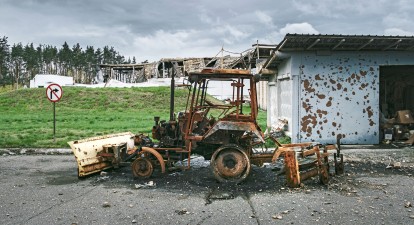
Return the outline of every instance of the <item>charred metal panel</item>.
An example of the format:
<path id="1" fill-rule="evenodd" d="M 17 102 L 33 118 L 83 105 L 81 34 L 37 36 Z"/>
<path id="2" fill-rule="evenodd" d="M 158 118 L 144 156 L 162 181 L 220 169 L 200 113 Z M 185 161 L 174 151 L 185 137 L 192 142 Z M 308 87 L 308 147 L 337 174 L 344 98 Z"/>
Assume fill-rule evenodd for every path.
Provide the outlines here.
<path id="1" fill-rule="evenodd" d="M 202 142 L 206 143 L 217 144 L 228 144 L 230 140 L 232 140 L 232 136 L 236 137 L 240 137 L 246 133 L 252 133 L 248 135 L 254 138 L 258 138 L 260 141 L 264 143 L 264 140 L 261 134 L 257 129 L 255 124 L 251 122 L 245 122 L 223 121 L 218 121 L 204 136 Z"/>

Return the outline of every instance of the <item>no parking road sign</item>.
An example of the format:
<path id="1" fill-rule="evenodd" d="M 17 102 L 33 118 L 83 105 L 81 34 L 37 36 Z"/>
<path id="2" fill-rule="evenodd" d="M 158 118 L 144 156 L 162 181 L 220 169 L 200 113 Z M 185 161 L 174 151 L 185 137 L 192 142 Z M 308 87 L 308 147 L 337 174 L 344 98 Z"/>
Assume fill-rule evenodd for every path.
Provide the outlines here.
<path id="1" fill-rule="evenodd" d="M 46 95 L 49 101 L 54 102 L 56 102 L 60 100 L 62 96 L 63 92 L 62 87 L 60 85 L 56 84 L 50 84 L 46 89 Z"/>

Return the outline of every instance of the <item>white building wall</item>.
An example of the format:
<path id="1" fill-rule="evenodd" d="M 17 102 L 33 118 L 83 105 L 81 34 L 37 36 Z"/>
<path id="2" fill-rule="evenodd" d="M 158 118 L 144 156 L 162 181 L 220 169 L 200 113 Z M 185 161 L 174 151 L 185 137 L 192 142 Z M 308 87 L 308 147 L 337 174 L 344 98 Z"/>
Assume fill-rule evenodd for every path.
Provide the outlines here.
<path id="1" fill-rule="evenodd" d="M 288 119 L 290 135 L 293 142 L 317 141 L 323 143 L 335 143 L 337 138 L 341 138 L 341 144 L 379 144 L 379 67 L 383 65 L 414 65 L 414 54 L 409 52 L 333 52 L 329 55 L 318 55 L 314 52 L 291 53 L 291 58 L 279 65 L 275 86 L 270 88 L 270 107 L 269 117 L 273 126 L 279 118 Z M 277 100 L 273 100 L 276 96 Z"/>
<path id="2" fill-rule="evenodd" d="M 267 113 L 268 126 L 275 128 L 280 120 L 278 119 L 283 119 L 288 121 L 288 129 L 287 134 L 290 135 L 293 129 L 292 124 L 292 86 L 293 84 L 291 78 L 291 61 L 292 60 L 288 59 L 279 65 L 276 77 L 272 77 L 269 81 L 268 86 L 269 84 L 268 115 Z"/>
<path id="3" fill-rule="evenodd" d="M 61 86 L 73 86 L 74 84 L 74 82 L 73 77 L 64 76 L 48 74 L 38 74 L 31 80 L 30 81 L 30 88 L 46 87 L 51 84 L 53 83 L 58 84 Z"/>
<path id="4" fill-rule="evenodd" d="M 256 84 L 257 94 L 258 107 L 263 110 L 267 110 L 268 94 L 268 82 L 266 81 L 260 81 Z"/>

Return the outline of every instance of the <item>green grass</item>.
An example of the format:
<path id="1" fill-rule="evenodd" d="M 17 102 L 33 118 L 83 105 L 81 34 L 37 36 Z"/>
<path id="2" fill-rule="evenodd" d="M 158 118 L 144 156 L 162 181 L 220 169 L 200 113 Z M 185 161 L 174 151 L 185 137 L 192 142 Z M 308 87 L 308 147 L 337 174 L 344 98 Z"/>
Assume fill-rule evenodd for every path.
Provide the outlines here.
<path id="1" fill-rule="evenodd" d="M 22 89 L 0 93 L 0 148 L 9 147 L 68 147 L 67 142 L 78 139 L 118 132 L 130 131 L 134 133 L 143 133 L 150 134 L 154 116 L 159 116 L 163 119 L 169 120 L 169 99 L 170 93 L 168 87 L 132 88 L 90 88 L 64 87 L 62 100 L 56 103 L 56 142 L 53 141 L 53 104 L 47 100 L 44 88 L 34 89 Z M 184 110 L 187 98 L 187 90 L 180 89 L 175 92 L 176 99 L 175 112 Z M 258 122 L 264 131 L 266 125 L 266 112 L 260 110 Z"/>
<path id="2" fill-rule="evenodd" d="M 5 92 L 9 92 L 15 90 L 16 86 L 15 84 L 14 87 L 11 85 L 3 85 L 5 86 L 0 86 L 0 94 Z M 19 89 L 23 88 L 23 86 L 21 85 L 19 85 Z"/>

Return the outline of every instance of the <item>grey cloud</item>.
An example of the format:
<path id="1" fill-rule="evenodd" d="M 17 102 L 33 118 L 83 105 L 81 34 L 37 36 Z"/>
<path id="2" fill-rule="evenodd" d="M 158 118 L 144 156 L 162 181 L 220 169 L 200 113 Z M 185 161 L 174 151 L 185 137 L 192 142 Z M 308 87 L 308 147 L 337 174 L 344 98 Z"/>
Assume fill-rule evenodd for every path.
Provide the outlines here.
<path id="1" fill-rule="evenodd" d="M 184 1 L 172 0 L 156 1 L 136 0 L 24 0 L 0 0 L 0 36 L 8 36 L 10 42 L 62 45 L 65 40 L 71 45 L 79 42 L 82 46 L 91 45 L 96 47 L 113 46 L 122 54 L 129 56 L 136 56 L 138 61 L 147 59 L 154 60 L 164 57 L 183 56 L 207 56 L 215 55 L 223 45 L 227 50 L 242 51 L 248 48 L 259 39 L 259 43 L 270 42 L 275 45 L 280 42 L 286 30 L 293 29 L 289 24 L 298 24 L 294 30 L 304 30 L 308 32 L 353 34 L 382 34 L 396 32 L 413 33 L 411 16 L 414 12 L 414 8 L 408 0 L 387 1 L 383 0 L 350 1 L 329 0 L 310 1 L 304 0 L 284 0 L 280 1 L 268 0 L 251 1 L 247 0 L 236 1 L 214 0 L 188 0 Z"/>

